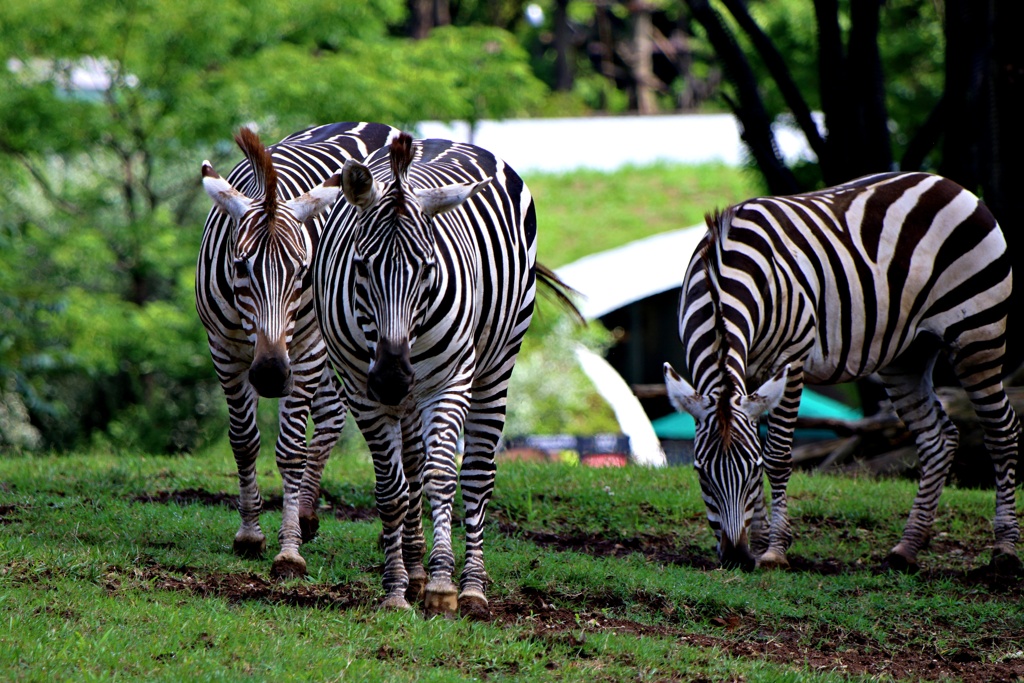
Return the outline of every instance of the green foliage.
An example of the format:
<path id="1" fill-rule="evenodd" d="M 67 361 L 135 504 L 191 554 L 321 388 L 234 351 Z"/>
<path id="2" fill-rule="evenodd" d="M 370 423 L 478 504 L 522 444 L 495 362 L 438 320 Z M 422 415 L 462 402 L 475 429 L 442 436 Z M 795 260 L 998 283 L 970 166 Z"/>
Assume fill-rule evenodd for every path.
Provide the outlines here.
<path id="1" fill-rule="evenodd" d="M 18 393 L 50 447 L 70 448 L 94 438 L 119 446 L 174 451 L 198 445 L 216 388 L 191 291 L 202 223 L 209 206 L 198 182 L 198 164 L 205 156 L 224 169 L 241 156 L 228 141 L 241 122 L 256 121 L 268 142 L 308 125 L 347 120 L 371 120 L 407 125 L 425 118 L 473 120 L 521 114 L 541 101 L 546 89 L 530 72 L 526 55 L 508 32 L 486 27 L 446 28 L 419 42 L 391 38 L 391 27 L 406 19 L 403 0 L 296 3 L 273 0 L 209 2 L 10 0 L 0 6 L 0 169 L 6 181 L 0 204 L 0 387 Z"/>
<path id="2" fill-rule="evenodd" d="M 574 351 L 579 344 L 600 354 L 611 344 L 611 334 L 599 323 L 592 323 L 584 328 L 541 298 L 531 329 L 524 341 L 510 384 L 507 419 L 505 434 L 509 436 L 536 434 L 577 434 L 618 433 L 620 428 L 609 406 L 597 393 L 590 380 L 581 370 Z"/>

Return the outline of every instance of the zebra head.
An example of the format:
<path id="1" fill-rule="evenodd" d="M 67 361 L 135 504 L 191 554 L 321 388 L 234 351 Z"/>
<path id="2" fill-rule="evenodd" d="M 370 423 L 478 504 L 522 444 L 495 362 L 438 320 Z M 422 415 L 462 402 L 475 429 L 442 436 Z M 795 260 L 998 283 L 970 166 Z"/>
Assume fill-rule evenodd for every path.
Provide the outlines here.
<path id="1" fill-rule="evenodd" d="M 202 163 L 203 186 L 217 207 L 232 216 L 234 237 L 227 267 L 232 282 L 235 304 L 244 331 L 253 348 L 253 360 L 248 373 L 248 379 L 259 395 L 266 397 L 281 397 L 291 391 L 291 369 L 289 347 L 313 249 L 313 238 L 305 222 L 331 206 L 340 194 L 340 175 L 336 174 L 323 183 L 290 200 L 281 201 L 278 195 L 278 178 L 270 154 L 253 131 L 243 127 L 235 138 L 251 165 L 261 197 L 251 198 L 237 190 L 215 172 L 208 160 Z"/>
<path id="2" fill-rule="evenodd" d="M 773 409 L 781 400 L 786 386 L 788 365 L 754 392 L 747 395 L 742 389 L 742 383 L 726 380 L 701 395 L 668 364 L 664 364 L 664 372 L 669 399 L 677 410 L 688 412 L 695 419 L 694 466 L 697 471 L 709 522 L 718 542 L 718 556 L 724 566 L 752 570 L 757 559 L 750 552 L 748 535 L 755 507 L 763 493 L 763 464 L 758 428 L 759 417 Z"/>
<path id="3" fill-rule="evenodd" d="M 414 188 L 410 182 L 409 169 L 413 160 L 412 137 L 403 133 L 394 139 L 388 149 L 391 174 L 386 183 L 374 179 L 369 167 L 353 160 L 346 161 L 342 173 L 342 185 L 346 200 L 358 210 L 353 259 L 356 287 L 356 312 L 365 333 L 372 359 L 367 379 L 367 397 L 385 405 L 398 406 L 411 392 L 416 380 L 411 360 L 411 349 L 434 293 L 443 287 L 446 276 L 440 272 L 435 244 L 435 215 L 454 209 L 485 186 L 490 179 L 474 183 Z"/>

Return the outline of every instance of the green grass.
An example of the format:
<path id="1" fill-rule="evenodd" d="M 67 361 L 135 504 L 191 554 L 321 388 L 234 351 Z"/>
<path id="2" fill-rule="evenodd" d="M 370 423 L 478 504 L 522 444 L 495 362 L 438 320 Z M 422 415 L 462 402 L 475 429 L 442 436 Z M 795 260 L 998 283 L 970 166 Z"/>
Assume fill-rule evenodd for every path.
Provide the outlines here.
<path id="1" fill-rule="evenodd" d="M 793 478 L 794 559 L 811 565 L 827 560 L 843 565 L 836 576 L 811 569 L 751 574 L 694 567 L 693 558 L 712 561 L 712 543 L 693 470 L 599 470 L 557 465 L 501 464 L 487 537 L 489 593 L 497 618 L 491 623 L 423 619 L 417 614 L 379 613 L 381 556 L 375 545 L 380 523 L 323 519 L 320 538 L 303 549 L 311 577 L 283 584 L 269 582 L 269 560 L 241 560 L 230 553 L 238 514 L 226 506 L 141 503 L 138 496 L 166 491 L 235 492 L 234 464 L 225 446 L 195 456 L 165 457 L 95 453 L 56 457 L 8 456 L 0 461 L 0 677 L 5 680 L 569 680 L 848 680 L 837 665 L 815 663 L 815 658 L 872 656 L 884 664 L 917 653 L 948 660 L 968 653 L 983 665 L 1015 661 L 1024 646 L 1024 611 L 1017 593 L 962 581 L 960 571 L 986 562 L 993 494 L 952 488 L 944 494 L 932 550 L 922 554 L 923 574 L 906 577 L 873 569 L 898 535 L 915 489 L 911 483 L 797 475 Z M 350 453 L 336 453 L 326 468 L 325 489 L 351 506 L 372 506 L 373 475 L 364 450 L 347 442 Z M 266 495 L 281 492 L 272 458 L 262 457 L 258 471 Z M 272 556 L 280 514 L 269 511 L 262 516 Z M 594 546 L 561 551 L 572 538 L 587 538 Z M 607 551 L 640 540 L 639 552 Z M 797 656 L 769 656 L 782 643 Z"/>
<path id="2" fill-rule="evenodd" d="M 536 202 L 538 215 L 538 259 L 550 267 L 556 267 L 593 253 L 613 248 L 650 235 L 703 223 L 705 213 L 763 193 L 758 177 L 752 171 L 715 164 L 683 166 L 660 163 L 645 167 L 629 167 L 613 173 L 585 170 L 564 174 L 529 174 L 525 178 Z"/>

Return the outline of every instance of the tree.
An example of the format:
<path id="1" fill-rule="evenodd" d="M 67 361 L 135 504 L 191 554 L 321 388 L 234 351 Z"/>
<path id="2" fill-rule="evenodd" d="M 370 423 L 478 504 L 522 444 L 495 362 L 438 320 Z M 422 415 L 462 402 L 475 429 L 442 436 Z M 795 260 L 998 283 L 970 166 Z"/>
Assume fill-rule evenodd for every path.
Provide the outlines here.
<path id="1" fill-rule="evenodd" d="M 308 125 L 343 120 L 377 120 L 407 126 L 423 119 L 502 117 L 526 111 L 543 95 L 543 85 L 530 74 L 526 55 L 506 31 L 486 27 L 444 28 L 421 42 L 390 37 L 391 28 L 406 20 L 403 0 L 295 3 L 278 0 L 176 1 L 8 0 L 0 8 L 0 172 L 7 181 L 0 199 L 0 405 L 11 390 L 21 396 L 47 445 L 69 447 L 90 436 L 158 451 L 195 446 L 208 413 L 222 410 L 193 301 L 193 271 L 207 204 L 200 190 L 198 168 L 204 157 L 225 168 L 241 157 L 229 140 L 240 124 L 255 121 L 268 142 Z"/>
<path id="2" fill-rule="evenodd" d="M 1024 18 L 1024 6 L 1013 2 L 949 0 L 943 3 L 819 0 L 799 2 L 748 4 L 739 0 L 687 0 L 687 4 L 705 31 L 725 69 L 734 94 L 725 96 L 741 122 L 745 139 L 772 193 L 788 193 L 841 182 L 868 173 L 898 169 L 938 171 L 981 196 L 1001 223 L 1017 273 L 1024 272 L 1024 226 L 1021 219 L 1023 171 L 1015 161 L 1024 146 L 1018 123 L 1024 113 L 1024 46 L 1011 28 Z M 752 15 L 758 11 L 776 21 L 788 12 L 800 12 L 814 7 L 814 51 L 805 43 L 803 53 L 816 54 L 817 82 L 795 77 L 789 58 L 798 54 L 787 31 L 766 29 Z M 765 106 L 770 99 L 782 100 L 818 157 L 811 170 L 787 167 L 776 147 L 771 127 L 781 107 Z M 1007 371 L 1024 360 L 1021 322 L 1010 314 Z M 767 95 L 756 69 L 764 69 L 777 90 Z M 824 115 L 824 131 L 820 130 L 810 113 L 818 106 Z M 1017 287 L 1012 310 L 1019 310 L 1022 300 Z M 749 41 L 750 48 L 742 47 L 739 35 Z"/>

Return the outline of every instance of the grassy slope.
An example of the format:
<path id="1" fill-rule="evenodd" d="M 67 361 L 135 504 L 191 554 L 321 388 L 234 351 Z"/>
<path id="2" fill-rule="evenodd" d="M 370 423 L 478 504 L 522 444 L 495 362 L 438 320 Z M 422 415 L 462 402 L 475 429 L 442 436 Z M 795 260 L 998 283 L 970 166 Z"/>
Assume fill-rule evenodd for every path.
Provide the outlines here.
<path id="1" fill-rule="evenodd" d="M 706 212 L 758 195 L 762 192 L 754 172 L 712 164 L 693 167 L 657 164 L 649 167 L 630 168 L 611 174 L 594 171 L 579 171 L 568 174 L 530 174 L 525 177 L 538 206 L 538 257 L 547 266 L 556 267 L 589 254 L 620 246 L 631 241 L 658 233 L 702 223 Z"/>
<path id="2" fill-rule="evenodd" d="M 175 458 L 92 455 L 57 457 L 6 457 L 0 463 L 0 677 L 5 680 L 107 680 L 116 676 L 160 680 L 565 680 L 842 680 L 840 673 L 823 673 L 800 661 L 785 663 L 728 655 L 729 644 L 750 641 L 766 651 L 781 626 L 808 651 L 861 647 L 897 659 L 911 648 L 950 657 L 967 651 L 990 662 L 1004 660 L 1022 649 L 1024 610 L 1017 597 L 964 588 L 946 575 L 908 577 L 868 571 L 897 537 L 914 490 L 910 483 L 795 476 L 792 484 L 796 558 L 833 558 L 847 568 L 836 577 L 808 571 L 745 574 L 694 568 L 673 560 L 635 554 L 610 557 L 594 552 L 563 552 L 536 540 L 536 534 L 658 541 L 668 549 L 712 556 L 693 470 L 610 470 L 506 464 L 501 467 L 488 537 L 492 606 L 533 604 L 574 615 L 575 627 L 552 634 L 536 623 L 532 607 L 494 624 L 422 619 L 414 614 L 378 614 L 380 557 L 375 544 L 380 522 L 323 521 L 320 538 L 304 550 L 312 577 L 278 587 L 268 583 L 269 561 L 238 560 L 229 549 L 238 514 L 224 506 L 154 504 L 136 501 L 138 494 L 193 490 L 234 492 L 233 462 L 224 447 L 215 454 Z M 992 504 L 991 493 L 953 490 L 945 493 L 936 530 L 952 539 L 943 549 L 985 544 Z M 337 454 L 328 465 L 325 489 L 356 507 L 372 505 L 372 471 L 364 454 Z M 183 590 L 196 581 L 223 575 L 242 585 L 272 587 L 245 600 L 230 600 L 216 590 Z M 922 560 L 928 569 L 982 563 L 968 547 L 968 553 L 926 553 Z M 258 470 L 267 493 L 280 492 L 272 461 L 264 456 Z M 271 554 L 280 514 L 264 513 Z M 642 637 L 612 625 L 617 621 L 652 630 Z"/>

